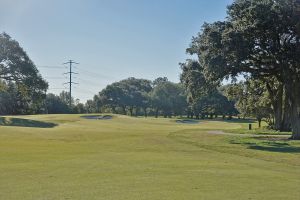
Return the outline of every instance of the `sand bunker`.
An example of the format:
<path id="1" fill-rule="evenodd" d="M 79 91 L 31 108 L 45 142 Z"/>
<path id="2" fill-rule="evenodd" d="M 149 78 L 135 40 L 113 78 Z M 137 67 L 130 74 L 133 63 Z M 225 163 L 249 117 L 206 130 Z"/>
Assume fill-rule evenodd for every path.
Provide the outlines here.
<path id="1" fill-rule="evenodd" d="M 93 120 L 108 120 L 112 119 L 112 116 L 108 115 L 84 115 L 86 116 L 81 116 L 81 118 Z"/>
<path id="2" fill-rule="evenodd" d="M 184 120 L 176 120 L 177 123 L 188 124 L 197 124 L 200 122 L 196 120 L 186 119 Z"/>

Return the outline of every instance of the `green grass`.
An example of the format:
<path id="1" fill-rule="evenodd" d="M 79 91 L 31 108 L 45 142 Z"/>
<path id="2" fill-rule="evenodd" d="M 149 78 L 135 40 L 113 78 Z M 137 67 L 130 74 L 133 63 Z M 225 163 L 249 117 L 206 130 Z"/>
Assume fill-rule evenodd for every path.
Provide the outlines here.
<path id="1" fill-rule="evenodd" d="M 287 140 L 284 138 L 260 137 L 208 134 L 207 130 L 242 130 L 246 127 L 248 122 L 236 120 L 232 121 L 201 121 L 197 124 L 176 123 L 176 119 L 134 118 L 123 116 L 114 116 L 112 120 L 89 120 L 80 118 L 80 115 L 41 115 L 39 116 L 17 116 L 18 120 L 6 118 L 0 128 L 0 199 L 8 200 L 13 199 L 36 199 L 49 200 L 64 199 L 143 200 L 175 200 L 190 199 L 217 200 L 230 199 L 245 200 L 252 199 L 263 200 L 267 199 L 278 200 L 286 199 L 291 200 L 299 200 L 300 192 L 299 188 L 300 180 L 300 142 Z"/>

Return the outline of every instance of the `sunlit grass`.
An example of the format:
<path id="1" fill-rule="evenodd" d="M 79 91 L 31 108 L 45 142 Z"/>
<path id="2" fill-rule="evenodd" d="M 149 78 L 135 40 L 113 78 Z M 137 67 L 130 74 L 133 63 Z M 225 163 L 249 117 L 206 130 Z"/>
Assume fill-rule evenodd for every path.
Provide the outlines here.
<path id="1" fill-rule="evenodd" d="M 80 118 L 80 115 L 41 115 L 17 117 L 36 122 L 58 124 L 52 127 L 0 126 L 0 199 L 104 199 L 153 200 L 212 199 L 299 199 L 300 161 L 300 143 L 296 141 L 280 140 L 263 137 L 256 137 L 209 134 L 207 130 L 243 130 L 247 128 L 247 122 L 235 120 L 231 121 L 201 120 L 196 124 L 190 124 L 176 123 L 176 119 L 162 118 L 138 118 L 114 115 L 112 120 L 89 120 Z"/>

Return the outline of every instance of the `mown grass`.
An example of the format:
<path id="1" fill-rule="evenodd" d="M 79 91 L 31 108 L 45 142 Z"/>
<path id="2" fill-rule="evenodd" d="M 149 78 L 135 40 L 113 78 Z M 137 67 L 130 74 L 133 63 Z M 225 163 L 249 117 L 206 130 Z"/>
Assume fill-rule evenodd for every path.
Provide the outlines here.
<path id="1" fill-rule="evenodd" d="M 106 199 L 128 199 L 132 200 L 155 199 L 177 200 L 188 199 L 203 200 L 218 199 L 256 199 L 260 200 L 269 199 L 299 199 L 300 193 L 299 187 L 300 179 L 300 142 L 270 137 L 259 137 L 209 134 L 207 130 L 243 130 L 248 123 L 236 120 L 232 122 L 228 121 L 204 120 L 197 124 L 176 123 L 176 119 L 134 118 L 123 116 L 114 116 L 112 120 L 89 120 L 80 118 L 80 115 L 41 115 L 18 117 L 26 120 L 57 125 L 52 127 L 8 126 L 0 126 L 0 199 Z"/>
<path id="2" fill-rule="evenodd" d="M 223 131 L 229 133 L 245 134 L 264 135 L 290 135 L 293 133 L 289 132 L 282 132 L 274 130 L 268 128 L 266 123 L 262 121 L 262 125 L 259 129 L 257 121 L 252 120 L 234 119 L 233 123 L 234 122 L 236 122 L 241 124 L 241 127 L 237 129 L 228 130 L 228 129 Z M 252 128 L 253 129 L 249 130 L 249 124 L 251 124 Z"/>

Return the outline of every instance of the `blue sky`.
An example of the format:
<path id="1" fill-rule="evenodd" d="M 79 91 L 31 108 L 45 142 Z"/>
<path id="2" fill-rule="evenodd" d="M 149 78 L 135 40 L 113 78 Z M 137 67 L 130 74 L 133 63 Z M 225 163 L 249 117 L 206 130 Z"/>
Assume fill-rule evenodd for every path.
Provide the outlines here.
<path id="1" fill-rule="evenodd" d="M 67 81 L 63 73 L 68 70 L 61 64 L 71 59 L 80 63 L 74 70 L 79 73 L 74 80 L 80 84 L 74 87 L 74 97 L 79 99 L 83 102 L 92 97 L 107 85 L 115 81 L 130 77 L 144 78 L 152 80 L 163 75 L 175 82 L 179 81 L 180 69 L 178 63 L 183 61 L 189 56 L 184 53 L 193 36 L 197 34 L 204 22 L 211 22 L 224 19 L 226 14 L 226 6 L 230 4 L 233 0 L 96 0 L 0 0 L 0 32 L 5 31 L 20 43 L 37 66 L 41 73 L 49 83 L 49 92 L 58 93 L 64 88 L 63 83 Z M 53 66 L 52 68 L 44 66 Z"/>

